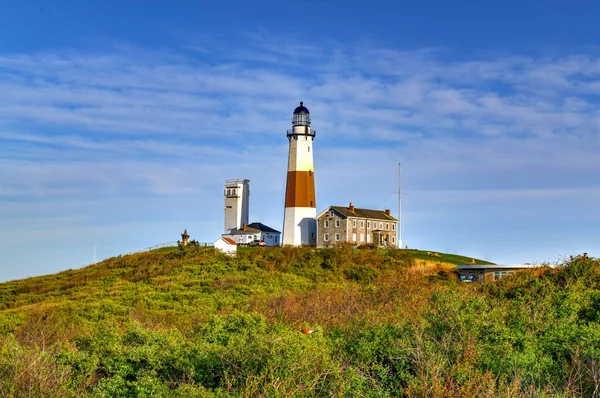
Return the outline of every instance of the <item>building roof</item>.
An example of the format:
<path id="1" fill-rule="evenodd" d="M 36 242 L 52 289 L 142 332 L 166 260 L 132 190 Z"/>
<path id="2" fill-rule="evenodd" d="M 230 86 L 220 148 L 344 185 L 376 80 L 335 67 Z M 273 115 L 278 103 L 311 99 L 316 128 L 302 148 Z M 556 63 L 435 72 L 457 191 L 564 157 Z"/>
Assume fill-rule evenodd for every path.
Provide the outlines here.
<path id="1" fill-rule="evenodd" d="M 229 244 L 233 245 L 237 245 L 237 243 L 233 240 L 231 238 L 225 237 L 220 238 Z"/>
<path id="2" fill-rule="evenodd" d="M 242 229 L 238 229 L 232 232 L 231 231 L 231 235 L 236 235 L 253 234 L 261 232 L 260 230 L 247 226 L 246 227 Z"/>
<path id="3" fill-rule="evenodd" d="M 389 221 L 398 221 L 397 219 L 388 214 L 383 210 L 364 209 L 360 208 L 354 208 L 354 211 L 351 211 L 349 207 L 335 206 L 330 206 L 329 208 L 319 215 L 320 216 L 331 209 L 335 211 L 343 218 L 365 218 L 382 220 Z"/>
<path id="4" fill-rule="evenodd" d="M 307 108 L 303 106 L 303 102 L 301 100 L 300 102 L 300 106 L 296 107 L 293 113 L 294 114 L 308 114 L 310 113 L 308 109 Z"/>
<path id="5" fill-rule="evenodd" d="M 258 230 L 262 232 L 278 233 L 282 233 L 261 223 L 256 222 L 254 223 L 248 224 L 247 228 L 253 228 Z"/>
<path id="6" fill-rule="evenodd" d="M 472 264 L 468 265 L 457 265 L 457 269 L 465 270 L 474 269 L 529 269 L 539 267 L 539 265 L 531 264 L 475 264 L 475 265 Z"/>

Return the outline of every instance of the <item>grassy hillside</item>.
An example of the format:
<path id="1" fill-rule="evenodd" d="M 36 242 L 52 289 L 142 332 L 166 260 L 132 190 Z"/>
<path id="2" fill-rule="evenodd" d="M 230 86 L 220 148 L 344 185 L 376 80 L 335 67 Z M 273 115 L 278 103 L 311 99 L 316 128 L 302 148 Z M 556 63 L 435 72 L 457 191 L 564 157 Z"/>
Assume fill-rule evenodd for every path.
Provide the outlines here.
<path id="1" fill-rule="evenodd" d="M 494 264 L 494 263 L 483 260 L 473 258 L 454 254 L 450 254 L 432 251 L 409 249 L 415 259 L 427 260 L 431 260 L 435 261 L 458 265 L 467 264 Z"/>
<path id="2" fill-rule="evenodd" d="M 600 384 L 600 263 L 594 259 L 573 256 L 563 267 L 519 273 L 493 285 L 458 284 L 450 261 L 465 263 L 462 259 L 435 257 L 404 250 L 357 250 L 345 246 L 331 249 L 248 248 L 233 259 L 206 248 L 165 249 L 110 259 L 84 269 L 0 284 L 0 396 L 185 397 L 270 396 L 367 396 L 452 397 L 475 396 L 592 396 Z M 299 331 L 307 327 L 319 332 L 307 335 Z"/>

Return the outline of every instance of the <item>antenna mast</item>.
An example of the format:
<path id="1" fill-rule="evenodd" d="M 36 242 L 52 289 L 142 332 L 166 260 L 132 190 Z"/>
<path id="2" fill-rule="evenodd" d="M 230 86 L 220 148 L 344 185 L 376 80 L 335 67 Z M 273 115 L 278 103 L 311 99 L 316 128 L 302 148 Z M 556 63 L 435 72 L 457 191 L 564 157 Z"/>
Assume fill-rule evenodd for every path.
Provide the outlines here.
<path id="1" fill-rule="evenodd" d="M 398 191 L 391 192 L 398 195 L 398 211 L 399 225 L 397 229 L 397 243 L 398 241 L 397 247 L 402 249 L 403 241 L 403 228 L 402 205 L 402 195 L 405 194 L 402 190 L 401 167 L 401 163 L 398 163 Z"/>

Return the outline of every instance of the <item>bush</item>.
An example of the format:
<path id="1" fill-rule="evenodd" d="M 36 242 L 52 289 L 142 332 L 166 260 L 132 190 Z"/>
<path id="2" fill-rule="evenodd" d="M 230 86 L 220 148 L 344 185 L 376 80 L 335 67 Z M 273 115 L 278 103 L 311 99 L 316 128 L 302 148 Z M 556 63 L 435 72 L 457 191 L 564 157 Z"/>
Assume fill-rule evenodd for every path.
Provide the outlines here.
<path id="1" fill-rule="evenodd" d="M 362 265 L 354 265 L 344 271 L 344 273 L 347 279 L 358 282 L 366 284 L 372 283 L 376 279 L 378 274 L 376 270 L 368 266 Z"/>

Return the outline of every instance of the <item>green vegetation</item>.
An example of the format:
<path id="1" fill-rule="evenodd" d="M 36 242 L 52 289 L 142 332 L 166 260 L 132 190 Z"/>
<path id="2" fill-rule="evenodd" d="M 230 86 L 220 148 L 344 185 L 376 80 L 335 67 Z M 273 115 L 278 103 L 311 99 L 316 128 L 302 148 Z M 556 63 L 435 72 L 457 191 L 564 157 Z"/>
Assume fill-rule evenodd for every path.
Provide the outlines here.
<path id="1" fill-rule="evenodd" d="M 112 258 L 84 269 L 0 284 L 0 396 L 5 397 L 289 397 L 339 396 L 344 397 L 554 397 L 597 396 L 600 386 L 600 260 L 579 256 L 568 259 L 563 266 L 518 273 L 491 285 L 459 284 L 447 258 L 414 259 L 420 253 L 404 250 L 357 250 L 347 246 L 318 250 L 290 248 L 247 248 L 233 258 L 214 252 L 212 248 L 197 247 L 167 248 L 152 252 Z M 300 329 L 313 328 L 320 332 L 305 336 Z"/>

